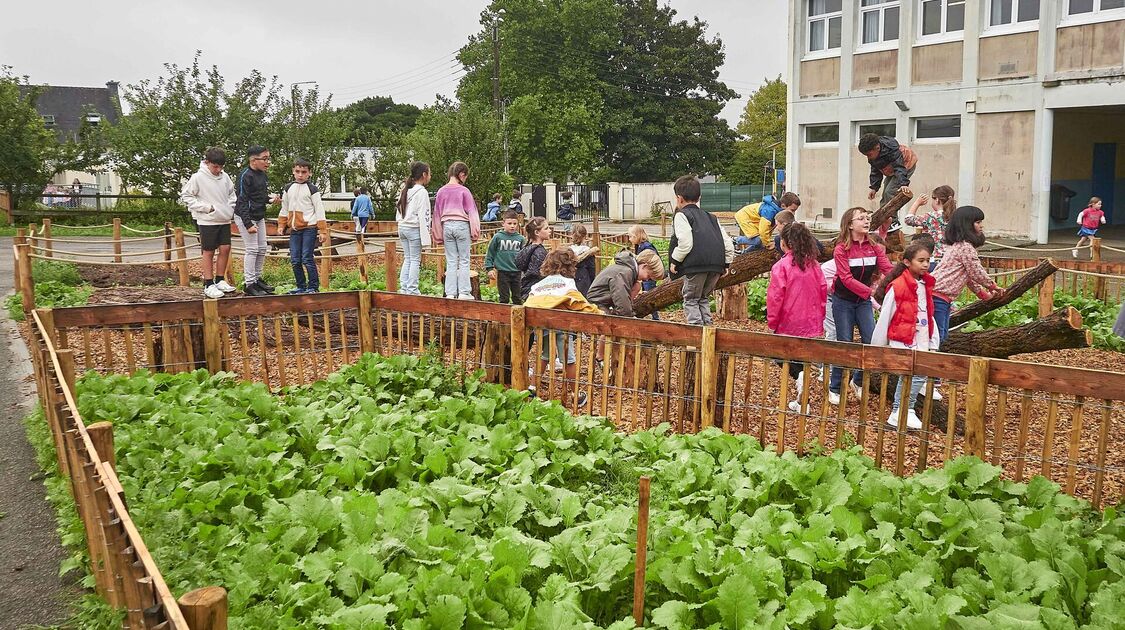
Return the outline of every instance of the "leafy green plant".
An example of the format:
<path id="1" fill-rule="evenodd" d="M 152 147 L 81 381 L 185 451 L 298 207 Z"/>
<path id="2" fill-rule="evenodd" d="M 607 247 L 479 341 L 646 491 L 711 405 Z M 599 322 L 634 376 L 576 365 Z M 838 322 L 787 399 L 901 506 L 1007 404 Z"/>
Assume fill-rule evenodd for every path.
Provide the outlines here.
<path id="1" fill-rule="evenodd" d="M 32 259 L 32 278 L 36 284 L 46 282 L 56 282 L 70 286 L 77 286 L 85 283 L 79 274 L 77 265 L 73 263 Z"/>
<path id="2" fill-rule="evenodd" d="M 1071 306 L 1080 312 L 1083 318 L 1083 325 L 1092 331 L 1094 347 L 1121 352 L 1125 352 L 1125 340 L 1113 333 L 1112 328 L 1120 308 L 1120 304 L 1099 300 L 1091 297 L 1071 295 L 1058 288 L 1053 298 L 1055 307 Z M 966 332 L 1021 325 L 1038 319 L 1038 295 L 1034 292 L 1028 292 L 1007 305 L 984 314 L 969 322 L 958 330 Z"/>
<path id="3" fill-rule="evenodd" d="M 758 321 L 766 321 L 766 301 L 768 285 L 768 278 L 756 278 L 746 284 L 747 301 L 749 318 Z"/>
<path id="4" fill-rule="evenodd" d="M 93 291 L 93 287 L 83 286 L 76 287 L 54 280 L 35 284 L 35 305 L 40 308 L 48 308 L 78 306 L 85 305 Z M 23 311 L 23 299 L 21 293 L 17 293 L 6 298 L 5 303 L 9 316 L 16 321 L 21 321 L 25 319 Z"/>

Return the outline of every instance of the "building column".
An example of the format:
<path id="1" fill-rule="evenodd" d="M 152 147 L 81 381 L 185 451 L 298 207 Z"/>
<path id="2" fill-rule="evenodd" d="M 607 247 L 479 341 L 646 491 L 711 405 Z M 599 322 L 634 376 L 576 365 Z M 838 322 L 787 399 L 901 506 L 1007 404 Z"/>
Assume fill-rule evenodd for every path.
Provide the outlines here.
<path id="1" fill-rule="evenodd" d="M 618 182 L 607 182 L 608 210 L 610 220 L 623 221 L 623 211 L 622 184 Z"/>
<path id="2" fill-rule="evenodd" d="M 553 182 L 544 182 L 545 194 L 545 216 L 548 222 L 557 222 L 557 184 Z"/>
<path id="3" fill-rule="evenodd" d="M 913 16 L 915 2 L 909 1 L 900 2 L 899 44 L 898 48 L 896 93 L 901 94 L 909 92 L 912 82 L 912 53 L 916 27 Z M 899 131 L 899 138 L 909 138 L 909 135 L 903 137 Z"/>
<path id="4" fill-rule="evenodd" d="M 1033 157 L 1033 168 L 1035 175 L 1033 182 L 1031 206 L 1035 210 L 1029 218 L 1028 233 L 1037 243 L 1047 243 L 1049 238 L 1050 207 L 1052 175 L 1054 110 L 1043 107 L 1036 111 L 1035 135 Z"/>
<path id="5" fill-rule="evenodd" d="M 800 64 L 804 42 L 802 37 L 804 21 L 801 0 L 789 0 L 788 4 L 789 12 L 787 26 L 788 31 L 789 77 L 786 87 L 786 113 L 787 117 L 785 155 L 786 173 L 786 190 L 794 191 L 800 196 L 800 174 L 801 166 L 799 162 L 800 149 L 799 145 L 800 125 L 794 124 L 795 116 L 795 103 L 799 100 Z M 799 217 L 806 221 L 811 219 L 810 210 L 803 206 L 801 210 L 804 214 Z"/>

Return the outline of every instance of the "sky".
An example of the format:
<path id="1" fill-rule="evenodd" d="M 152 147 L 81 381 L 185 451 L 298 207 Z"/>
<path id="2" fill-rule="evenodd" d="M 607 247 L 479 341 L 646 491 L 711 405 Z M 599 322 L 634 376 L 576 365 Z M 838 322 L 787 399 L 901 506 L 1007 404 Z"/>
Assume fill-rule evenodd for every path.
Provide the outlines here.
<path id="1" fill-rule="evenodd" d="M 0 65 L 11 66 L 14 74 L 28 75 L 34 84 L 100 86 L 113 79 L 125 85 L 162 76 L 165 62 L 188 66 L 197 50 L 202 50 L 202 65 L 216 65 L 228 82 L 245 76 L 254 68 L 268 77 L 276 75 L 283 85 L 315 80 L 322 93 L 332 92 L 334 105 L 346 104 L 368 96 L 392 96 L 394 100 L 424 106 L 433 102 L 437 94 L 453 96 L 461 70 L 453 55 L 479 27 L 479 17 L 488 0 L 418 0 L 391 2 L 384 0 L 323 0 L 314 3 L 283 0 L 268 2 L 215 2 L 210 0 L 147 2 L 124 0 L 53 0 L 48 25 L 40 4 L 12 1 L 0 23 Z M 743 98 L 730 102 L 721 114 L 734 126 L 748 96 L 763 80 L 785 74 L 787 1 L 783 0 L 665 0 L 684 18 L 696 15 L 709 24 L 708 35 L 722 38 L 727 56 L 719 76 Z"/>

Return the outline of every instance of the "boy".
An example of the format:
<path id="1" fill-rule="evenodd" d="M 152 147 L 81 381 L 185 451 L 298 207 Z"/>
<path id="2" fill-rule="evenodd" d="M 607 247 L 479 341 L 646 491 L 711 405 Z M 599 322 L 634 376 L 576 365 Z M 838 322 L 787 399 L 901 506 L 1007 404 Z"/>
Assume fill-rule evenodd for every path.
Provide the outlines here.
<path id="1" fill-rule="evenodd" d="M 690 325 L 708 325 L 712 323 L 710 297 L 720 277 L 732 262 L 734 254 L 733 242 L 719 224 L 715 217 L 698 206 L 701 190 L 700 181 L 693 176 L 681 176 L 674 184 L 676 199 L 676 212 L 673 223 L 673 233 L 670 243 L 670 271 L 674 277 L 684 275 L 682 290 L 685 318 Z"/>
<path id="2" fill-rule="evenodd" d="M 570 190 L 561 192 L 562 203 L 558 208 L 556 214 L 559 221 L 570 221 L 574 219 L 575 215 L 575 209 L 572 200 L 573 194 Z"/>
<path id="3" fill-rule="evenodd" d="M 499 192 L 493 195 L 492 201 L 487 204 L 486 212 L 482 220 L 486 222 L 492 222 L 499 219 L 502 196 Z"/>
<path id="4" fill-rule="evenodd" d="M 287 227 L 291 229 L 289 249 L 296 287 L 290 294 L 319 293 L 319 276 L 314 257 L 314 253 L 318 243 L 326 243 L 328 234 L 328 229 L 319 191 L 309 180 L 311 173 L 311 163 L 299 157 L 294 163 L 293 171 L 294 181 L 286 185 L 282 193 L 280 213 L 278 219 L 279 230 L 284 234 Z"/>
<path id="5" fill-rule="evenodd" d="M 516 264 L 516 258 L 525 243 L 525 238 L 518 233 L 519 225 L 519 215 L 511 209 L 503 214 L 502 231 L 496 233 L 488 245 L 484 263 L 489 279 L 497 283 L 500 304 L 512 303 L 518 305 L 523 303 L 520 286 L 522 274 Z"/>
<path id="6" fill-rule="evenodd" d="M 199 229 L 202 257 L 203 293 L 207 298 L 217 299 L 236 290 L 222 275 L 227 267 L 231 246 L 231 233 L 230 226 L 237 197 L 232 179 L 222 170 L 225 163 L 225 151 L 218 147 L 210 147 L 205 151 L 203 164 L 198 172 L 192 175 L 182 190 L 180 200 L 189 210 Z M 217 264 L 213 257 L 217 250 L 218 256 Z"/>
<path id="7" fill-rule="evenodd" d="M 882 136 L 867 132 L 859 139 L 858 151 L 867 158 L 870 166 L 870 187 L 868 198 L 873 200 L 882 186 L 883 192 L 879 205 L 883 206 L 901 190 L 910 193 L 910 179 L 916 170 L 917 156 L 908 146 L 900 144 L 895 138 Z M 871 226 L 882 235 L 899 230 L 901 226 L 896 215 L 890 219 L 889 224 L 885 226 Z"/>
<path id="8" fill-rule="evenodd" d="M 795 222 L 795 216 L 793 212 L 788 210 L 783 210 L 776 215 L 774 219 L 775 223 L 775 233 L 773 237 L 774 246 L 774 250 L 781 255 L 780 238 L 780 234 L 785 225 Z M 824 244 L 818 239 L 814 239 L 818 250 L 818 255 L 823 255 L 824 251 Z"/>
<path id="9" fill-rule="evenodd" d="M 521 191 L 517 189 L 513 191 L 510 203 L 507 210 L 516 212 L 521 217 L 526 216 L 520 199 L 521 197 Z"/>
<path id="10" fill-rule="evenodd" d="M 267 204 L 277 200 L 276 195 L 271 199 L 266 172 L 270 166 L 271 158 L 268 148 L 258 145 L 253 145 L 246 150 L 250 164 L 240 172 L 237 187 L 237 201 L 235 206 L 236 224 L 244 245 L 244 293 L 251 296 L 274 295 L 275 288 L 265 283 L 261 278 L 268 249 L 265 218 Z"/>
<path id="11" fill-rule="evenodd" d="M 355 226 L 355 232 L 360 235 L 364 234 L 366 230 L 366 226 L 374 212 L 372 201 L 365 186 L 356 190 L 356 195 L 352 202 L 351 213 Z"/>
<path id="12" fill-rule="evenodd" d="M 744 253 L 768 247 L 773 243 L 771 237 L 775 227 L 776 217 L 780 212 L 787 211 L 794 215 L 801 203 L 797 194 L 792 192 L 786 192 L 778 199 L 771 195 L 765 195 L 760 203 L 747 205 L 736 212 L 735 218 L 742 234 L 734 240 L 743 249 L 738 253 Z"/>

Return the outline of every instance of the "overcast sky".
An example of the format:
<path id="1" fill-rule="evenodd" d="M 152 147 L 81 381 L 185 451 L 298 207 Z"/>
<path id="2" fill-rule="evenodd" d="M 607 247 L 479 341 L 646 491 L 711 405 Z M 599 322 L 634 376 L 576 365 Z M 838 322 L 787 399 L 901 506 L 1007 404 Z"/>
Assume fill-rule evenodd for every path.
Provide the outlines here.
<path id="1" fill-rule="evenodd" d="M 163 74 L 163 63 L 189 64 L 196 50 L 202 50 L 204 65 L 217 65 L 228 81 L 243 77 L 253 68 L 286 84 L 316 80 L 323 92 L 333 92 L 335 105 L 346 104 L 367 96 L 381 95 L 422 106 L 432 103 L 436 94 L 453 95 L 461 72 L 452 55 L 479 29 L 479 16 L 488 0 L 413 0 L 400 2 L 348 0 L 245 2 L 217 2 L 210 0 L 144 2 L 125 0 L 55 0 L 47 13 L 37 2 L 7 2 L 0 25 L 0 65 L 12 66 L 17 75 L 29 75 L 33 83 L 97 87 L 112 79 L 126 85 Z M 722 37 L 727 57 L 720 76 L 744 98 L 729 104 L 722 114 L 734 125 L 749 93 L 764 79 L 785 73 L 786 0 L 669 0 L 682 18 L 695 14 L 709 24 L 708 33 Z"/>

